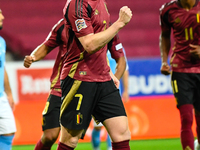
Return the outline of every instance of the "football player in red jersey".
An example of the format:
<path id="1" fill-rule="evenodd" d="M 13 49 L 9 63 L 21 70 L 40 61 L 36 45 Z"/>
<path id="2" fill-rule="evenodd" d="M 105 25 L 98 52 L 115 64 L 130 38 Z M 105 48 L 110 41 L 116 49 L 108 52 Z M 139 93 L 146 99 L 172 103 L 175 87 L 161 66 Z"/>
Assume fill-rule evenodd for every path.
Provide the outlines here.
<path id="1" fill-rule="evenodd" d="M 63 63 L 62 62 L 65 53 L 67 40 L 66 37 L 66 31 L 68 30 L 63 30 L 64 28 L 64 23 L 63 19 L 61 19 L 54 25 L 51 31 L 44 42 L 40 45 L 29 55 L 25 56 L 24 61 L 24 67 L 29 68 L 33 62 L 38 61 L 44 58 L 46 55 L 57 47 L 59 47 L 59 50 L 57 54 L 55 62 L 50 80 L 51 82 L 51 88 L 50 93 L 43 112 L 43 122 L 42 124 L 43 134 L 41 138 L 38 142 L 35 147 L 35 150 L 50 150 L 52 146 L 57 139 L 60 131 L 60 126 L 59 119 L 60 115 L 61 97 L 60 78 L 60 74 Z M 114 58 L 118 60 L 118 67 L 116 68 L 116 72 L 115 77 L 121 76 L 124 71 L 126 63 L 126 62 L 122 48 L 118 48 L 117 51 L 115 47 L 120 47 L 117 45 L 121 44 L 117 35 L 109 43 L 109 50 L 113 57 Z"/>
<path id="2" fill-rule="evenodd" d="M 52 146 L 57 139 L 59 135 L 60 131 L 60 125 L 59 120 L 61 101 L 61 95 L 60 78 L 60 74 L 63 63 L 62 61 L 64 56 L 63 54 L 66 48 L 66 44 L 67 40 L 65 35 L 66 35 L 67 30 L 64 30 L 64 21 L 65 20 L 61 19 L 54 25 L 51 31 L 44 42 L 40 45 L 29 55 L 25 56 L 24 61 L 24 67 L 29 68 L 33 62 L 38 61 L 44 58 L 49 52 L 53 50 L 57 47 L 59 47 L 59 51 L 58 51 L 50 79 L 51 85 L 50 89 L 50 93 L 43 112 L 42 115 L 43 115 L 43 119 L 42 126 L 43 134 L 41 138 L 38 142 L 35 147 L 35 150 L 50 150 Z"/>
<path id="3" fill-rule="evenodd" d="M 132 12 L 126 5 L 120 9 L 118 20 L 109 27 L 110 20 L 110 16 L 104 0 L 94 1 L 96 0 L 67 0 L 64 10 L 64 17 L 66 22 L 66 26 L 70 31 L 67 36 L 72 42 L 68 43 L 67 56 L 62 69 L 61 76 L 62 101 L 60 117 L 61 123 L 61 136 L 57 150 L 72 150 L 76 147 L 81 136 L 87 129 L 91 120 L 91 114 L 96 121 L 97 122 L 102 122 L 106 128 L 112 140 L 112 146 L 113 150 L 130 150 L 129 141 L 131 136 L 128 125 L 128 121 L 124 107 L 119 92 L 110 76 L 110 69 L 107 63 L 106 55 L 107 51 L 107 47 L 106 44 L 132 19 Z"/>
<path id="4" fill-rule="evenodd" d="M 193 121 L 193 107 L 195 111 L 195 116 L 197 128 L 197 137 L 199 142 L 197 142 L 196 149 L 200 150 L 198 143 L 200 143 L 200 54 L 200 40 L 199 42 L 200 34 L 199 29 L 200 19 L 199 15 L 200 9 L 200 4 L 199 0 L 174 0 L 163 5 L 160 10 L 160 24 L 161 28 L 160 43 L 159 41 L 160 46 L 161 58 L 162 62 L 161 67 L 161 73 L 165 75 L 171 74 L 171 81 L 174 95 L 177 102 L 177 107 L 180 113 L 181 127 L 180 137 L 183 150 L 194 150 L 194 136 L 191 129 Z M 168 56 L 170 51 L 171 37 L 171 30 L 173 30 L 174 45 L 170 61 L 170 67 L 168 61 Z"/>

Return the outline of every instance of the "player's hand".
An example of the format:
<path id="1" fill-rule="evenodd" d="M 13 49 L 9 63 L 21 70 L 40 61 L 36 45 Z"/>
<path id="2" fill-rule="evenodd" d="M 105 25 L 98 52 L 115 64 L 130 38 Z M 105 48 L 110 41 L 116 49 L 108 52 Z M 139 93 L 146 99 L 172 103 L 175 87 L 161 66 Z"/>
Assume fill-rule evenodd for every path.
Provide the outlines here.
<path id="1" fill-rule="evenodd" d="M 190 46 L 192 49 L 190 51 L 191 54 L 194 58 L 199 59 L 200 59 L 200 46 L 198 45 L 196 45 L 190 44 Z"/>
<path id="2" fill-rule="evenodd" d="M 29 68 L 31 65 L 35 60 L 35 59 L 34 55 L 26 55 L 24 59 L 24 67 Z"/>
<path id="3" fill-rule="evenodd" d="M 113 71 L 110 71 L 110 75 L 113 80 L 116 87 L 119 88 L 119 86 L 120 82 L 117 78 L 112 72 Z"/>
<path id="4" fill-rule="evenodd" d="M 129 100 L 129 95 L 128 91 L 124 91 L 122 94 L 122 98 L 124 102 L 128 102 Z"/>
<path id="5" fill-rule="evenodd" d="M 113 80 L 116 87 L 119 88 L 120 81 L 113 75 L 114 76 L 111 76 Z"/>
<path id="6" fill-rule="evenodd" d="M 170 68 L 171 67 L 167 64 L 169 63 L 163 62 L 161 66 L 161 70 L 160 68 L 162 74 L 167 75 L 169 75 L 171 73 Z"/>
<path id="7" fill-rule="evenodd" d="M 119 89 L 120 82 L 119 81 L 116 77 L 115 79 L 113 79 L 115 86 Z"/>
<path id="8" fill-rule="evenodd" d="M 130 10 L 131 9 L 126 6 L 124 6 L 120 9 L 119 14 L 119 22 L 120 20 L 123 24 L 124 23 L 125 26 L 131 19 L 132 17 L 132 11 Z"/>

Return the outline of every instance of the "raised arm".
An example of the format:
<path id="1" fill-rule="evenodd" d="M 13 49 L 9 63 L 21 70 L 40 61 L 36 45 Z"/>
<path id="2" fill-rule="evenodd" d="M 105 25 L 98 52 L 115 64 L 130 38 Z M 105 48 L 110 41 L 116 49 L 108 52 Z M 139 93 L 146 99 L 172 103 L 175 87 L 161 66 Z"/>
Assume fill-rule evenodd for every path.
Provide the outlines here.
<path id="1" fill-rule="evenodd" d="M 38 61 L 42 59 L 51 51 L 55 48 L 63 44 L 63 39 L 62 41 L 61 35 L 63 30 L 64 22 L 63 18 L 59 20 L 52 28 L 44 42 L 35 48 L 30 55 L 25 56 L 24 61 L 24 66 L 27 68 L 29 68 L 33 62 Z"/>
<path id="2" fill-rule="evenodd" d="M 24 59 L 24 66 L 27 68 L 29 68 L 33 62 L 38 61 L 44 58 L 53 48 L 49 47 L 44 44 L 42 44 L 38 46 L 30 55 L 26 55 Z"/>
<path id="3" fill-rule="evenodd" d="M 109 28 L 101 32 L 94 34 L 89 34 L 85 36 L 80 37 L 79 40 L 86 51 L 91 54 L 94 53 L 106 45 L 121 29 L 130 21 L 132 17 L 132 13 L 130 9 L 126 6 L 125 6 L 120 9 L 119 16 L 118 20 L 112 24 Z"/>

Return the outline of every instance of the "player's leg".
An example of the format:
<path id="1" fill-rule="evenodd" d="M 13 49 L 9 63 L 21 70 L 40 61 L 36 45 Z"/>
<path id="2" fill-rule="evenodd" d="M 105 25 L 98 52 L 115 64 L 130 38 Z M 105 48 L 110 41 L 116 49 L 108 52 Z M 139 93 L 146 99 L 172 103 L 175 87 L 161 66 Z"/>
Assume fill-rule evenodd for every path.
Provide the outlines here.
<path id="1" fill-rule="evenodd" d="M 181 141 L 183 149 L 185 150 L 187 147 L 193 150 L 194 148 L 194 137 L 191 127 L 192 127 L 193 119 L 193 105 L 189 104 L 185 104 L 187 105 L 183 105 L 178 108 L 180 113 L 181 125 Z"/>
<path id="2" fill-rule="evenodd" d="M 68 129 L 61 125 L 61 134 L 60 141 L 59 141 L 57 150 L 71 150 L 75 149 L 78 143 L 78 141 L 81 137 L 84 130 L 72 130 Z"/>
<path id="3" fill-rule="evenodd" d="M 103 122 L 103 124 L 107 130 L 112 140 L 112 146 L 113 150 L 130 150 L 129 142 L 130 138 L 130 133 L 128 125 L 128 121 L 123 103 L 120 95 L 118 90 L 115 86 L 113 82 L 114 81 L 109 81 L 101 84 L 102 88 L 100 91 L 101 99 L 99 100 L 93 115 L 94 115 L 95 119 L 97 119 L 102 122 Z"/>
<path id="4" fill-rule="evenodd" d="M 16 132 L 16 128 L 14 116 L 11 108 L 7 99 L 6 94 L 4 94 L 4 95 L 0 97 L 0 127 L 0 150 L 6 150 L 11 149 L 14 136 L 15 132 Z"/>
<path id="5" fill-rule="evenodd" d="M 112 143 L 113 150 L 130 150 L 129 144 L 130 136 L 130 132 L 128 126 L 128 121 L 126 116 L 118 116 L 120 117 L 115 117 L 107 119 L 103 122 L 103 123 L 107 130 L 113 142 Z M 116 123 L 117 121 L 117 125 L 116 127 Z"/>
<path id="6" fill-rule="evenodd" d="M 59 119 L 60 115 L 61 99 L 59 96 L 51 95 L 49 95 L 49 97 L 46 103 L 43 113 L 43 120 L 42 124 L 43 134 L 41 138 L 37 143 L 35 147 L 35 150 L 50 150 L 52 146 L 55 142 L 57 139 L 59 135 L 60 130 L 60 126 Z"/>
<path id="7" fill-rule="evenodd" d="M 100 146 L 101 140 L 100 133 L 103 125 L 104 124 L 100 123 L 97 125 L 95 121 L 93 119 L 93 127 L 94 125 L 92 132 L 92 142 L 93 150 L 100 150 Z M 107 150 L 112 150 L 112 146 L 111 139 L 108 133 L 107 135 L 107 137 L 106 141 L 107 145 Z"/>
<path id="8" fill-rule="evenodd" d="M 62 102 L 60 114 L 61 131 L 61 135 L 57 150 L 72 150 L 77 146 L 78 142 L 78 141 L 82 136 L 83 132 L 88 128 L 89 124 L 90 124 L 92 111 L 94 106 L 95 100 L 94 100 L 97 87 L 96 83 L 90 82 L 84 82 L 72 79 L 73 78 L 68 77 L 61 81 L 62 95 Z"/>
<path id="9" fill-rule="evenodd" d="M 194 90 L 196 87 L 196 81 L 194 81 L 194 77 L 193 79 L 194 74 L 183 73 L 173 72 L 172 75 L 172 84 L 173 92 L 177 102 L 177 107 L 179 111 L 180 115 L 181 126 L 181 130 L 180 134 L 181 142 L 183 150 L 188 149 L 194 150 L 194 136 L 192 131 L 193 115 L 193 109 L 194 97 L 195 93 Z"/>
<path id="10" fill-rule="evenodd" d="M 199 145 L 200 141 L 200 87 L 199 87 L 196 92 L 195 95 L 195 100 L 194 104 L 195 112 L 196 126 L 197 139 L 194 141 L 194 149 L 196 150 L 200 150 L 200 143 Z M 197 83 L 199 86 L 200 82 L 200 75 L 199 77 L 199 82 Z"/>
<path id="11" fill-rule="evenodd" d="M 112 144 L 111 139 L 108 133 L 107 135 L 107 140 L 106 138 L 107 146 L 107 150 L 112 150 Z"/>
<path id="12" fill-rule="evenodd" d="M 103 123 L 96 124 L 96 123 L 93 119 L 93 125 L 94 125 L 92 133 L 92 142 L 93 150 L 100 150 L 100 143 L 101 141 L 100 136 L 100 132 L 103 125 L 101 124 Z"/>
<path id="13" fill-rule="evenodd" d="M 59 135 L 60 129 L 60 127 L 56 127 L 58 128 L 47 129 L 43 131 L 43 134 L 41 138 L 37 143 L 34 150 L 50 150 L 52 146 L 55 142 L 57 139 Z"/>
<path id="14" fill-rule="evenodd" d="M 14 138 L 14 133 L 10 134 L 0 135 L 0 150 L 11 150 L 13 138 Z"/>
<path id="15" fill-rule="evenodd" d="M 195 109 L 195 112 L 196 126 L 197 138 L 194 142 L 194 150 L 200 150 L 200 143 L 199 145 L 200 141 L 200 112 Z"/>

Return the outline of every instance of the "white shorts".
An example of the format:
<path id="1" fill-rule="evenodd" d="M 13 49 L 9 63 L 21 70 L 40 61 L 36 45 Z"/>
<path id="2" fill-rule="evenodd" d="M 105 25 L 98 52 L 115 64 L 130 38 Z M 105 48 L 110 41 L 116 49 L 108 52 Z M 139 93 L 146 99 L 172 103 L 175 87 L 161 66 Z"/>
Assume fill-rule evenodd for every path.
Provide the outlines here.
<path id="1" fill-rule="evenodd" d="M 13 112 L 11 108 L 7 99 L 7 98 L 6 94 L 2 94 L 4 95 L 0 97 L 0 135 L 5 134 L 13 133 L 16 132 L 16 126 L 14 117 Z"/>
<path id="2" fill-rule="evenodd" d="M 93 127 L 102 127 L 104 125 L 100 122 L 98 125 L 94 120 L 93 118 L 93 120 Z"/>

